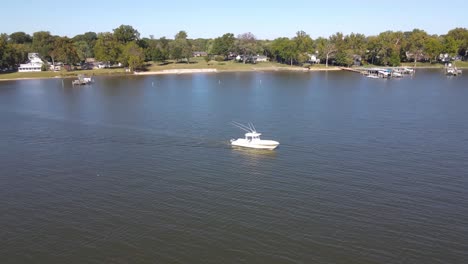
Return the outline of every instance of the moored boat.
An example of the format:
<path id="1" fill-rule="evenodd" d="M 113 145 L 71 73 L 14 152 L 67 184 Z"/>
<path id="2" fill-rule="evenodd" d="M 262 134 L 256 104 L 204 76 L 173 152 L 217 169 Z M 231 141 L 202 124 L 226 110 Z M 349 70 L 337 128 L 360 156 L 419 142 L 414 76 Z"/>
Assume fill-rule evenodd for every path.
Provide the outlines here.
<path id="1" fill-rule="evenodd" d="M 78 74 L 78 79 L 72 81 L 72 85 L 84 85 L 93 83 L 93 79 L 90 77 L 85 77 L 85 76 L 80 74 L 79 76 Z"/>

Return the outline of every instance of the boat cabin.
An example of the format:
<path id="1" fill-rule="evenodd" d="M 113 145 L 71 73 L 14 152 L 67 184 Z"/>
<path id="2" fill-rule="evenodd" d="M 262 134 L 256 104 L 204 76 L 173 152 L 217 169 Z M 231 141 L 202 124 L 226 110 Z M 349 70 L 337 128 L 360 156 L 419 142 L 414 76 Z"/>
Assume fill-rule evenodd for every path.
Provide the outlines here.
<path id="1" fill-rule="evenodd" d="M 254 132 L 250 132 L 245 134 L 245 139 L 249 141 L 258 140 L 260 140 L 260 137 L 261 133 Z"/>

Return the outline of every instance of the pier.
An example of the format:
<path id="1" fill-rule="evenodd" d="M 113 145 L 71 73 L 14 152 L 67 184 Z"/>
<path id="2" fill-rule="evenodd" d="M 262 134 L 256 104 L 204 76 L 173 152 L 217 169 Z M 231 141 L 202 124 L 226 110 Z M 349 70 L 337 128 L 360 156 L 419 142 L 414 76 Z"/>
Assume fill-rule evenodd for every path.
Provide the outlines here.
<path id="1" fill-rule="evenodd" d="M 412 68 L 406 67 L 387 67 L 383 68 L 379 67 L 368 68 L 360 67 L 358 68 L 340 68 L 343 70 L 359 73 L 366 76 L 370 78 L 400 78 L 405 76 L 409 76 L 413 75 L 416 71 Z"/>
<path id="2" fill-rule="evenodd" d="M 457 76 L 462 74 L 462 70 L 458 69 L 455 67 L 448 67 L 446 68 L 445 69 L 445 74 L 449 76 Z"/>
<path id="3" fill-rule="evenodd" d="M 85 76 L 80 74 L 79 76 L 78 74 L 78 79 L 72 81 L 72 85 L 84 85 L 93 83 L 93 79 L 90 77 L 85 77 Z"/>

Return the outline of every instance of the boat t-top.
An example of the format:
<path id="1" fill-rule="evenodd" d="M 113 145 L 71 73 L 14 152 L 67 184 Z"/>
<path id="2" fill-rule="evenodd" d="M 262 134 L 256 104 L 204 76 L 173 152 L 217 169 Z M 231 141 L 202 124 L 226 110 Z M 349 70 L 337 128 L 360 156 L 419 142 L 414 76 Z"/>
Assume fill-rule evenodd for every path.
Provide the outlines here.
<path id="1" fill-rule="evenodd" d="M 230 143 L 234 146 L 244 147 L 258 149 L 263 149 L 272 150 L 276 148 L 279 144 L 279 142 L 271 140 L 264 140 L 260 139 L 261 133 L 258 133 L 252 123 L 248 123 L 248 125 L 244 125 L 236 122 L 232 122 L 232 124 L 248 133 L 245 133 L 245 138 L 231 139 Z"/>

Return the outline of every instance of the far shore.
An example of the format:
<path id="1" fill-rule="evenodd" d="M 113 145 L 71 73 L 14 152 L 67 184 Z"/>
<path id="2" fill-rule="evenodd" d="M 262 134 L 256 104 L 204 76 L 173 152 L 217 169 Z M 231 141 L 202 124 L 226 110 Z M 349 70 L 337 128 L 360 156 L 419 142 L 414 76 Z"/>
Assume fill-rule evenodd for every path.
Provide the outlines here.
<path id="1" fill-rule="evenodd" d="M 169 69 L 153 71 L 144 71 L 131 73 L 121 72 L 114 72 L 110 73 L 106 72 L 100 72 L 100 70 L 91 71 L 93 72 L 86 75 L 101 76 L 121 76 L 144 75 L 159 75 L 182 74 L 207 73 L 237 72 L 261 72 L 286 71 L 303 72 L 326 71 L 338 71 L 342 70 L 338 67 L 331 66 L 327 68 L 313 68 L 309 69 L 300 67 L 264 67 L 254 68 L 256 67 L 241 69 L 222 69 L 220 70 L 215 68 L 183 69 L 185 68 L 175 69 Z M 82 73 L 79 71 L 74 71 L 67 75 L 63 76 L 59 75 L 53 76 L 39 76 L 8 78 L 0 78 L 0 81 L 31 80 L 50 79 L 64 79 L 77 78 L 77 75 Z M 30 74 L 36 74 L 35 72 Z"/>
<path id="2" fill-rule="evenodd" d="M 149 67 L 147 71 L 133 72 L 134 73 L 125 72 L 122 68 L 87 70 L 82 70 L 66 72 L 48 72 L 12 73 L 6 73 L 0 74 L 0 81 L 30 80 L 51 79 L 65 79 L 76 78 L 80 74 L 88 76 L 124 76 L 147 75 L 159 75 L 182 74 L 209 73 L 238 72 L 306 72 L 329 71 L 334 71 L 349 70 L 349 68 L 333 66 L 327 67 L 323 65 L 315 65 L 309 68 L 306 68 L 275 63 L 253 65 L 238 65 L 204 64 L 194 68 L 184 67 L 189 65 L 178 64 L 174 66 L 163 66 L 153 65 Z M 443 67 L 439 67 L 423 65 L 414 67 L 415 66 L 405 65 L 401 67 L 409 67 L 417 69 L 443 69 Z M 466 69 L 468 68 L 463 66 L 458 69 Z M 374 66 L 378 68 L 383 66 Z"/>

